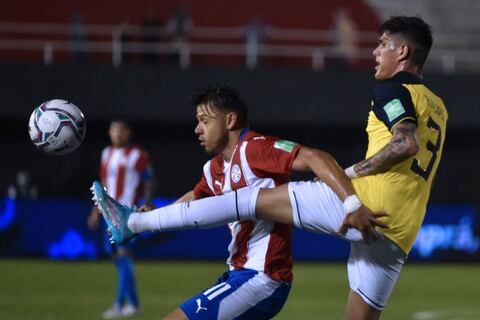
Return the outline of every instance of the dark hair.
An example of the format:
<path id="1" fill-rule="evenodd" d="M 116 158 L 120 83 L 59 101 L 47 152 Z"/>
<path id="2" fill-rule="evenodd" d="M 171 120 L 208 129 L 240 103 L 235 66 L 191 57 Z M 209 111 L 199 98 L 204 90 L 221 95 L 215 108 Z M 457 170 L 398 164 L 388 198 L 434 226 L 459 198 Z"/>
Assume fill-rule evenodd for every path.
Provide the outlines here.
<path id="1" fill-rule="evenodd" d="M 386 31 L 393 34 L 400 34 L 407 40 L 413 43 L 414 47 L 411 54 L 411 59 L 414 64 L 422 67 L 426 60 L 433 42 L 431 30 L 431 27 L 419 17 L 397 16 L 393 16 L 386 20 L 379 29 L 379 33 L 382 34 Z"/>
<path id="2" fill-rule="evenodd" d="M 237 113 L 239 126 L 243 127 L 247 125 L 247 119 L 248 109 L 246 104 L 234 90 L 227 86 L 223 85 L 209 85 L 207 86 L 197 87 L 195 91 L 191 94 L 190 98 L 192 106 L 195 108 L 203 104 L 215 108 L 224 112 L 233 112 Z"/>
<path id="3" fill-rule="evenodd" d="M 131 126 L 130 125 L 125 119 L 121 118 L 115 118 L 110 121 L 110 126 L 115 123 L 120 124 L 127 128 L 131 130 Z"/>

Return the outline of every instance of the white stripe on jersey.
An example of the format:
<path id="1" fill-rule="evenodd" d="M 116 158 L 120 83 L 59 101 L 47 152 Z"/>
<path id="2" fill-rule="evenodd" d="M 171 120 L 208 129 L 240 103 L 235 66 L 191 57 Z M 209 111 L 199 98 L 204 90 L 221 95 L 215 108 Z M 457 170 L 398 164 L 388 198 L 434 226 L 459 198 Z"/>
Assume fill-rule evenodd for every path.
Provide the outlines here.
<path id="1" fill-rule="evenodd" d="M 248 247 L 247 260 L 244 266 L 244 268 L 256 270 L 263 270 L 263 266 L 265 265 L 266 255 L 270 239 L 270 233 L 273 228 L 273 223 L 269 221 L 261 220 L 255 220 L 255 225 L 254 229 L 251 234 L 251 239 L 249 240 Z"/>
<path id="2" fill-rule="evenodd" d="M 215 194 L 215 191 L 213 185 L 211 171 L 211 160 L 210 160 L 204 165 L 203 169 L 204 173 L 204 177 L 206 178 L 206 181 L 211 191 Z"/>
<path id="3" fill-rule="evenodd" d="M 273 228 L 274 223 L 269 221 L 259 220 L 254 220 L 253 223 L 255 224 L 254 228 L 249 236 L 248 245 L 247 260 L 244 266 L 246 268 L 263 272 L 265 264 L 270 238 L 270 233 Z M 275 183 L 273 179 L 269 178 L 260 178 L 255 175 L 249 166 L 246 154 L 246 148 L 248 144 L 248 141 L 244 141 L 239 149 L 240 153 L 240 164 L 243 176 L 247 184 L 253 186 L 258 186 L 264 188 L 271 188 L 275 187 Z M 234 222 L 229 224 L 232 236 L 228 249 L 230 253 L 227 263 L 232 270 L 232 256 L 237 252 L 236 241 L 241 228 L 240 222 Z M 223 191 L 225 193 L 232 191 L 230 185 L 230 163 L 224 163 L 225 183 Z"/>
<path id="4" fill-rule="evenodd" d="M 136 170 L 135 166 L 141 155 L 141 151 L 137 148 L 133 148 L 127 156 L 126 153 L 126 148 L 114 148 L 110 147 L 105 149 L 102 155 L 102 161 L 106 167 L 106 177 L 105 186 L 108 192 L 112 195 L 119 201 L 127 205 L 132 206 L 134 203 L 138 186 L 141 182 L 140 172 Z M 120 176 L 120 168 L 125 167 L 123 182 L 119 182 Z M 117 185 L 119 184 L 123 185 L 123 190 L 117 190 Z"/>
<path id="5" fill-rule="evenodd" d="M 241 167 L 244 175 L 244 179 L 246 180 L 247 184 L 247 185 L 251 185 L 258 186 L 265 188 L 271 188 L 275 187 L 275 183 L 273 179 L 269 178 L 263 178 L 259 179 L 253 172 L 248 164 L 248 162 L 246 156 L 246 149 L 248 142 L 249 141 L 242 143 L 240 150 Z"/>

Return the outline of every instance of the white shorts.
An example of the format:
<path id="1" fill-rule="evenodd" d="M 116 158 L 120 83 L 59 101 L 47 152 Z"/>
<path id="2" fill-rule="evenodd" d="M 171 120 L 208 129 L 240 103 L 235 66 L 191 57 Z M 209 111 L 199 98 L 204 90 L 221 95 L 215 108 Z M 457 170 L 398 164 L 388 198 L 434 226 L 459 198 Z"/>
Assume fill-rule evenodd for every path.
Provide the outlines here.
<path id="1" fill-rule="evenodd" d="M 383 310 L 394 288 L 399 276 L 401 270 L 406 260 L 406 254 L 398 246 L 385 236 L 382 236 L 379 240 L 373 241 L 369 244 L 361 242 L 352 242 L 350 254 L 348 262 L 348 273 L 350 289 L 360 295 L 365 302 L 376 309 Z"/>
<path id="2" fill-rule="evenodd" d="M 350 288 L 362 297 L 366 303 L 379 310 L 383 309 L 392 292 L 406 258 L 406 254 L 390 240 L 384 236 L 368 245 L 362 241 L 361 233 L 354 229 L 349 229 L 346 235 L 340 237 L 351 242 L 351 250 L 348 263 L 348 273 Z M 334 192 L 325 183 L 318 181 L 306 181 L 302 182 L 290 182 L 288 189 L 293 212 L 294 226 L 307 231 L 339 236 L 336 232 L 341 225 L 346 214 L 344 210 L 342 202 Z"/>
<path id="3" fill-rule="evenodd" d="M 345 236 L 337 234 L 337 230 L 341 226 L 346 215 L 342 202 L 333 190 L 324 183 L 320 181 L 301 181 L 299 182 L 290 182 L 288 186 L 288 190 L 293 211 L 293 217 L 294 225 L 299 228 L 307 231 L 332 235 L 340 237 L 350 241 L 362 241 L 361 233 L 355 229 L 349 229 Z"/>

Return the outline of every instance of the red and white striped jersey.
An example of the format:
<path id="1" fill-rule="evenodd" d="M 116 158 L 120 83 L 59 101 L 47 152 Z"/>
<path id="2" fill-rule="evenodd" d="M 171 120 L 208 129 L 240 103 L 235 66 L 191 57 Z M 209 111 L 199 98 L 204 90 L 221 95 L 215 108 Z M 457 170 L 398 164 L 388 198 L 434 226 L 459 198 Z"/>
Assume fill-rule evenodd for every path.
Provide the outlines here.
<path id="1" fill-rule="evenodd" d="M 209 161 L 204 165 L 203 176 L 194 189 L 195 198 L 201 198 L 226 193 L 247 186 L 258 186 L 264 188 L 271 188 L 288 182 L 291 175 L 292 164 L 301 146 L 287 141 L 268 136 L 264 136 L 249 130 L 237 145 L 233 153 L 230 163 L 225 162 L 220 154 Z M 228 249 L 230 254 L 227 263 L 231 269 L 251 269 L 263 272 L 275 280 L 292 282 L 292 265 L 291 246 L 292 226 L 259 219 L 229 223 L 232 239 Z"/>
<path id="2" fill-rule="evenodd" d="M 126 147 L 116 148 L 111 146 L 104 148 L 101 155 L 100 178 L 108 193 L 117 200 L 127 205 L 131 206 L 134 204 L 138 205 L 141 196 L 142 188 L 142 180 L 150 178 L 152 174 L 150 166 L 148 153 L 142 148 L 136 145 L 130 145 Z"/>

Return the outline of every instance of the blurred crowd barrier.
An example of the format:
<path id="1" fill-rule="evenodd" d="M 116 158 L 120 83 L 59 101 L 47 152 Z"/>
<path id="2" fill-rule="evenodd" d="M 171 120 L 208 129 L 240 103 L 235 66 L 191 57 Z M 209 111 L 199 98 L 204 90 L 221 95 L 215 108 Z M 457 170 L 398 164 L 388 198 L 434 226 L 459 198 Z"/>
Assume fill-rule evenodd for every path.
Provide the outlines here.
<path id="1" fill-rule="evenodd" d="M 332 29 L 317 29 L 283 28 L 263 25 L 253 22 L 244 26 L 226 26 L 206 27 L 192 26 L 185 34 L 180 36 L 166 26 L 119 25 L 96 25 L 90 24 L 75 26 L 67 24 L 0 22 L 0 59 L 11 60 L 41 61 L 47 65 L 69 61 L 77 63 L 111 63 L 115 68 L 127 63 L 157 63 L 172 64 L 187 68 L 194 64 L 217 64 L 243 65 L 252 70 L 261 64 L 272 65 L 309 66 L 315 70 L 323 70 L 326 66 L 347 67 L 359 69 L 373 66 L 372 51 L 378 43 L 378 34 L 373 31 L 360 31 L 343 27 Z M 476 33 L 465 33 L 459 34 L 443 32 L 435 35 L 435 43 L 426 68 L 447 73 L 480 71 L 480 42 Z"/>

